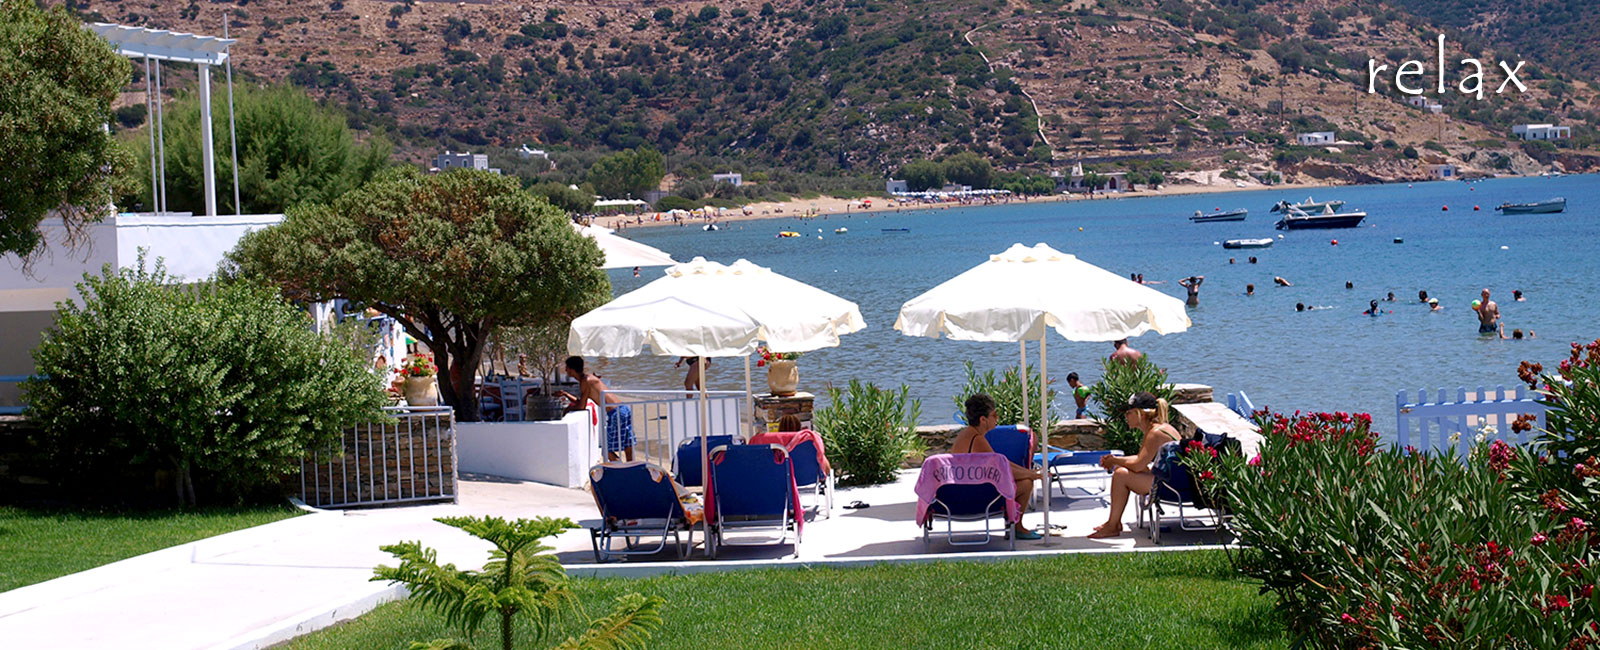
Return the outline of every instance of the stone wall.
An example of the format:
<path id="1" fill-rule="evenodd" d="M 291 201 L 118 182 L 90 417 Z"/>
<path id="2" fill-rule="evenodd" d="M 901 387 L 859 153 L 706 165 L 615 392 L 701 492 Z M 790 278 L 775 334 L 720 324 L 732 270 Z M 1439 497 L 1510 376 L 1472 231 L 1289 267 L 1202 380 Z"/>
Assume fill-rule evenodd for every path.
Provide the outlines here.
<path id="1" fill-rule="evenodd" d="M 313 454 L 304 464 L 301 474 L 290 479 L 292 492 L 298 493 L 307 504 L 319 507 L 375 505 L 385 502 L 455 501 L 457 485 L 456 441 L 452 413 L 400 414 L 395 424 L 362 426 L 348 430 L 334 448 Z"/>
<path id="2" fill-rule="evenodd" d="M 802 391 L 787 397 L 780 397 L 767 393 L 755 395 L 754 426 L 755 432 L 775 431 L 777 422 L 785 415 L 794 415 L 800 419 L 803 428 L 811 428 L 814 405 L 814 394 Z"/>

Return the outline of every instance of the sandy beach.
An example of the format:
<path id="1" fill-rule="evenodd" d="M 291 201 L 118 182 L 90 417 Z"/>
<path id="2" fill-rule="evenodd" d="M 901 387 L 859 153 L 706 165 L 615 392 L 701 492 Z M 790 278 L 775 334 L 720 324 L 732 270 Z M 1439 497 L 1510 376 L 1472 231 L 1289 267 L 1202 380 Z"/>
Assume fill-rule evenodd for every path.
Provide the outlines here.
<path id="1" fill-rule="evenodd" d="M 686 218 L 691 222 L 702 223 L 707 221 L 728 222 L 829 215 L 861 214 L 1057 202 L 1099 201 L 1200 194 L 1216 194 L 1267 189 L 1295 192 L 1330 187 L 1327 183 L 1286 183 L 1269 186 L 1247 181 L 1241 187 L 1232 180 L 1221 178 L 1218 170 L 1211 172 L 1192 172 L 1180 174 L 1180 180 L 1154 189 L 1148 188 L 1130 192 L 1103 192 L 1092 195 L 1072 194 L 938 202 L 901 202 L 884 196 L 867 199 L 871 205 L 863 205 L 863 199 L 849 199 L 824 196 L 812 199 L 799 199 L 783 202 L 764 202 L 748 204 L 740 209 L 727 209 L 711 217 L 697 215 Z M 603 216 L 595 218 L 594 223 L 604 227 L 618 229 L 676 225 L 674 221 L 664 213 L 648 212 L 641 214 Z M 1299 199 L 1291 194 L 1284 198 Z M 654 218 L 661 213 L 659 222 Z"/>

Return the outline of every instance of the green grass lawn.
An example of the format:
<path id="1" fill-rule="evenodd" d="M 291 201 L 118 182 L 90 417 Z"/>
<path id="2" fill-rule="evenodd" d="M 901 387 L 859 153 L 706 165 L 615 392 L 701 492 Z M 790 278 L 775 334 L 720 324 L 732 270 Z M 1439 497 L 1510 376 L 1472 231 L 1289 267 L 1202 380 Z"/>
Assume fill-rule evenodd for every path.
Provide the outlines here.
<path id="1" fill-rule="evenodd" d="M 285 505 L 242 508 L 217 508 L 194 511 L 151 511 L 125 512 L 72 509 L 41 509 L 0 506 L 0 591 L 6 591 L 168 547 L 295 516 L 300 512 Z"/>
<path id="2" fill-rule="evenodd" d="M 1267 597 L 1257 594 L 1257 585 L 1236 577 L 1220 552 L 1166 552 L 1110 555 L 1072 555 L 994 563 L 948 562 L 839 569 L 763 570 L 638 579 L 588 579 L 575 581 L 576 594 L 590 617 L 605 615 L 615 597 L 632 591 L 665 597 L 664 626 L 646 645 L 651 648 L 776 649 L 961 648 L 1287 648 L 1290 641 Z M 304 637 L 286 646 L 289 650 L 402 649 L 411 641 L 458 636 L 437 617 L 403 602 L 386 605 L 354 621 Z M 476 648 L 498 648 L 492 622 L 478 632 Z M 548 647 L 531 643 L 525 626 L 519 632 L 519 648 Z"/>

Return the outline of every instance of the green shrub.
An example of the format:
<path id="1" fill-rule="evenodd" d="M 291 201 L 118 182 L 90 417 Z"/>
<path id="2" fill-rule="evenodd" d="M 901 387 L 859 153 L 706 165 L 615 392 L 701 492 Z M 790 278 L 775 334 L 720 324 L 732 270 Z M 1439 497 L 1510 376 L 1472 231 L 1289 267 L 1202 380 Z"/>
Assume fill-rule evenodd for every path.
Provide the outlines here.
<path id="1" fill-rule="evenodd" d="M 141 258 L 139 269 L 106 270 L 78 285 L 83 304 L 61 302 L 56 322 L 33 353 L 39 377 L 24 384 L 25 397 L 53 468 L 67 476 L 96 477 L 133 467 L 173 471 L 180 502 L 196 502 L 196 482 L 206 486 L 208 495 L 229 498 L 275 482 L 298 466 L 310 446 L 327 442 L 349 425 L 380 418 L 384 398 L 379 378 L 350 346 L 334 337 L 312 332 L 304 312 L 283 300 L 274 289 L 244 281 L 176 286 L 160 264 L 146 272 Z"/>
<path id="2" fill-rule="evenodd" d="M 909 398 L 909 389 L 903 385 L 896 390 L 885 389 L 852 379 L 846 392 L 830 385 L 827 389 L 828 405 L 814 413 L 815 428 L 824 439 L 830 463 L 840 475 L 841 483 L 848 485 L 867 485 L 891 482 L 916 440 L 915 428 L 920 416 L 920 401 Z"/>
<path id="3" fill-rule="evenodd" d="M 1142 444 L 1143 438 L 1140 432 L 1128 426 L 1123 416 L 1131 396 L 1139 392 L 1147 392 L 1170 402 L 1174 394 L 1173 388 L 1168 382 L 1167 372 L 1154 364 L 1147 356 L 1142 356 L 1133 364 L 1106 359 L 1102 361 L 1103 372 L 1101 381 L 1090 386 L 1090 397 L 1099 410 L 1094 419 L 1104 432 L 1107 448 L 1135 454 Z"/>
<path id="4" fill-rule="evenodd" d="M 964 414 L 965 400 L 973 394 L 985 393 L 995 400 L 1001 424 L 1014 424 L 1023 423 L 1023 397 L 1019 377 L 1019 367 L 1009 367 L 997 378 L 993 369 L 979 375 L 970 361 L 965 366 L 967 379 L 965 385 L 954 398 L 956 414 Z M 1036 372 L 1029 368 L 1027 407 L 1029 415 L 1026 426 L 1034 431 L 1045 431 L 1044 422 L 1055 423 L 1059 418 L 1055 408 L 1056 391 L 1049 388 L 1048 397 L 1050 408 L 1048 419 L 1042 418 L 1039 409 L 1039 389 Z"/>
<path id="5" fill-rule="evenodd" d="M 1518 374 L 1532 388 L 1546 397 L 1548 428 L 1538 431 L 1514 464 L 1509 476 L 1526 506 L 1551 508 L 1587 522 L 1600 522 L 1600 339 L 1585 346 L 1573 345 L 1568 359 L 1561 361 L 1555 375 L 1545 375 L 1540 364 L 1523 362 Z M 1531 430 L 1534 419 L 1530 414 L 1511 424 L 1514 433 Z"/>
<path id="6" fill-rule="evenodd" d="M 1600 576 L 1586 523 L 1551 531 L 1552 512 L 1518 502 L 1514 483 L 1504 478 L 1514 451 L 1503 443 L 1479 444 L 1466 462 L 1454 456 L 1380 447 L 1365 414 L 1320 413 L 1294 416 L 1262 415 L 1257 422 L 1266 436 L 1258 458 L 1188 456 L 1204 487 L 1223 488 L 1241 547 L 1239 567 L 1273 593 L 1290 629 L 1309 647 L 1350 648 L 1360 647 L 1539 648 L 1587 647 L 1579 639 L 1596 639 L 1596 631 L 1586 628 L 1600 610 L 1591 594 Z"/>

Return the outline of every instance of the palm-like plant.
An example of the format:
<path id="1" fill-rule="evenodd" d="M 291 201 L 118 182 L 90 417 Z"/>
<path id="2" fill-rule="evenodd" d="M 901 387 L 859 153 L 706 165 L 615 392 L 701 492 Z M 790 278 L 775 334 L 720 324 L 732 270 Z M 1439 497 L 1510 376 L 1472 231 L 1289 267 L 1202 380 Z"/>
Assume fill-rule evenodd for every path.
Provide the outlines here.
<path id="1" fill-rule="evenodd" d="M 493 545 L 489 561 L 478 571 L 457 569 L 453 564 L 439 565 L 435 550 L 423 547 L 420 542 L 406 542 L 380 547 L 400 560 L 399 567 L 378 566 L 374 578 L 407 585 L 415 602 L 445 616 L 447 623 L 471 637 L 490 614 L 498 615 L 502 650 L 513 650 L 513 621 L 520 613 L 531 620 L 537 641 L 547 639 L 555 625 L 577 604 L 564 569 L 540 540 L 576 527 L 570 520 L 548 518 L 507 520 L 497 517 L 442 517 L 435 521 L 458 528 Z M 660 626 L 662 598 L 629 594 L 618 598 L 613 614 L 590 622 L 587 632 L 577 637 L 570 637 L 556 647 L 561 650 L 624 650 L 642 647 L 652 631 Z M 412 650 L 459 650 L 471 647 L 457 640 L 444 639 L 411 645 Z"/>

